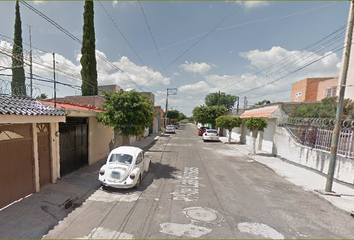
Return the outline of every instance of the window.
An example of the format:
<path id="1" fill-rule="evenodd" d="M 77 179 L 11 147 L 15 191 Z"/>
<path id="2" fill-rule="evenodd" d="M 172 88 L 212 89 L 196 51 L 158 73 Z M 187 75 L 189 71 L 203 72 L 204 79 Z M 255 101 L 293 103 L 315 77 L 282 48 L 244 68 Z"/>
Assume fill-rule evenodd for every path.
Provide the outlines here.
<path id="1" fill-rule="evenodd" d="M 143 158 L 142 157 L 142 153 L 139 153 L 138 157 L 137 155 L 136 165 L 140 164 L 142 162 Z"/>
<path id="2" fill-rule="evenodd" d="M 132 163 L 132 159 L 133 159 L 131 155 L 127 154 L 112 154 L 109 160 L 110 163 L 115 163 L 113 162 L 119 163 L 123 163 L 128 165 Z"/>
<path id="3" fill-rule="evenodd" d="M 336 96 L 337 88 L 336 86 L 329 88 L 325 90 L 325 97 L 332 97 Z"/>

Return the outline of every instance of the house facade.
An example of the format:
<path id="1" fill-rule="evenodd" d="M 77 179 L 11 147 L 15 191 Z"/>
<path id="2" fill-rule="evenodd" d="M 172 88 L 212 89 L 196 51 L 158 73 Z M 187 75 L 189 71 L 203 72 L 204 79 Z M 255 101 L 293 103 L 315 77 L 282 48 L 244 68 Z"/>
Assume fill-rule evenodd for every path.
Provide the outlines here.
<path id="1" fill-rule="evenodd" d="M 44 186 L 51 183 L 55 183 L 60 174 L 59 157 L 59 123 L 65 122 L 65 113 L 43 104 L 35 100 L 27 98 L 13 97 L 5 95 L 0 95 L 0 176 L 0 208 L 1 208 L 32 193 L 37 192 Z"/>
<path id="2" fill-rule="evenodd" d="M 65 112 L 66 118 L 65 123 L 59 123 L 60 141 L 60 176 L 63 176 L 72 172 L 88 164 L 92 164 L 107 157 L 109 153 L 109 145 L 113 136 L 113 129 L 102 124 L 97 120 L 98 113 L 104 111 L 99 109 L 104 100 L 104 96 L 72 96 L 70 97 L 58 98 L 55 104 L 52 100 L 46 101 L 41 101 L 45 104 L 55 106 Z M 120 136 L 120 145 L 123 145 L 123 140 Z"/>

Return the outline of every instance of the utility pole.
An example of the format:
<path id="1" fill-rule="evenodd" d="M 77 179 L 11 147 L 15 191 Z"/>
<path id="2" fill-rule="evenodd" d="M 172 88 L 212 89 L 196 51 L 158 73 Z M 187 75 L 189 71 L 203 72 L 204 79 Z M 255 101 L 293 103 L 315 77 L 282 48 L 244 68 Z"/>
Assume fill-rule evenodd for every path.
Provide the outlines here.
<path id="1" fill-rule="evenodd" d="M 350 7 L 350 10 L 348 19 L 347 34 L 345 42 L 345 51 L 343 54 L 343 65 L 340 77 L 339 91 L 339 95 L 336 113 L 335 123 L 332 138 L 330 152 L 330 160 L 327 177 L 325 192 L 332 192 L 332 188 L 335 169 L 337 153 L 338 145 L 338 141 L 340 133 L 341 125 L 341 117 L 343 110 L 343 102 L 344 98 L 346 81 L 347 77 L 349 62 L 351 49 L 353 30 L 353 23 L 354 19 L 353 10 L 354 4 L 352 0 Z"/>
<path id="2" fill-rule="evenodd" d="M 177 95 L 177 88 L 167 88 L 167 93 L 166 102 L 166 106 L 165 121 L 165 126 L 167 125 L 167 121 L 168 105 L 168 96 L 171 95 Z"/>
<path id="3" fill-rule="evenodd" d="M 245 95 L 244 100 L 244 109 L 248 108 L 247 107 L 248 101 L 247 102 L 247 97 Z"/>
<path id="4" fill-rule="evenodd" d="M 55 70 L 55 54 L 53 51 L 52 55 L 53 53 L 53 70 L 54 86 L 54 108 L 56 108 L 56 85 Z"/>
<path id="5" fill-rule="evenodd" d="M 33 82 L 32 83 L 33 79 L 32 64 L 32 51 L 31 36 L 31 28 L 32 26 L 28 24 L 26 24 L 29 28 L 29 35 L 30 51 L 30 66 L 29 64 L 30 68 L 30 95 L 32 99 L 33 97 L 33 84 L 32 86 Z"/>
<path id="6" fill-rule="evenodd" d="M 239 111 L 239 97 L 237 95 L 237 115 Z"/>
<path id="7" fill-rule="evenodd" d="M 220 91 L 219 89 L 218 96 L 218 108 L 220 104 Z"/>

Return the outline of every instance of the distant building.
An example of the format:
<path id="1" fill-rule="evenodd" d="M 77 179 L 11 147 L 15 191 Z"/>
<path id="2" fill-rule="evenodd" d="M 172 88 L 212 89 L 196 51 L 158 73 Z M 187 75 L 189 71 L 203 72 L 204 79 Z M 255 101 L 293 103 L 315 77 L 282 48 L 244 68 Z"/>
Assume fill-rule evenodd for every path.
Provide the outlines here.
<path id="1" fill-rule="evenodd" d="M 305 102 L 320 101 L 326 97 L 332 97 L 337 96 L 338 78 L 330 77 L 325 78 L 307 78 L 299 81 L 292 84 L 291 102 Z"/>
<path id="2" fill-rule="evenodd" d="M 153 105 L 155 105 L 155 95 L 151 92 L 140 92 L 145 95 L 146 95 L 153 101 Z"/>
<path id="3" fill-rule="evenodd" d="M 103 95 L 103 92 L 117 92 L 121 90 L 121 87 L 117 85 L 105 85 L 101 86 L 98 86 L 98 89 L 99 95 Z"/>

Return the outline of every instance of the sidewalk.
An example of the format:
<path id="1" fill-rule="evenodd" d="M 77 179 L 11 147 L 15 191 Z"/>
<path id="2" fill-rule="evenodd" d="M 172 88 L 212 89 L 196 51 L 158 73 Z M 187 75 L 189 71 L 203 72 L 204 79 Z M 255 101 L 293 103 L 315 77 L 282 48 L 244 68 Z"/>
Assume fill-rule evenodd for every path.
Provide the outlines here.
<path id="1" fill-rule="evenodd" d="M 101 186 L 99 181 L 97 181 L 98 174 L 100 167 L 105 163 L 105 158 L 93 164 L 84 167 L 79 170 L 65 176 L 55 183 L 43 188 L 40 192 L 32 194 L 0 211 L 0 239 L 41 239 L 43 235 L 55 226 L 77 207 L 81 205 L 89 196 Z M 146 150 L 154 143 L 155 139 L 162 135 L 164 132 L 158 132 L 131 144 Z"/>
<path id="2" fill-rule="evenodd" d="M 337 181 L 334 181 L 332 190 L 337 194 L 337 196 L 331 195 L 326 195 L 319 192 L 324 192 L 326 181 L 326 176 L 308 168 L 299 166 L 294 164 L 289 161 L 272 156 L 270 154 L 263 151 L 257 151 L 257 155 L 249 155 L 249 146 L 244 144 L 239 144 L 232 140 L 229 146 L 239 152 L 258 162 L 263 164 L 272 169 L 279 175 L 296 185 L 307 191 L 309 191 L 331 203 L 336 207 L 346 212 L 354 217 L 354 186 L 349 184 L 341 183 Z M 228 137 L 220 137 L 220 140 L 227 145 Z"/>

